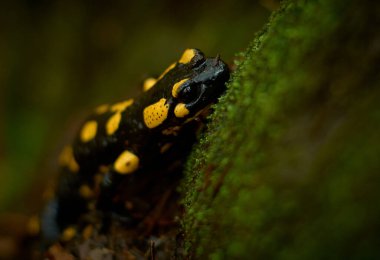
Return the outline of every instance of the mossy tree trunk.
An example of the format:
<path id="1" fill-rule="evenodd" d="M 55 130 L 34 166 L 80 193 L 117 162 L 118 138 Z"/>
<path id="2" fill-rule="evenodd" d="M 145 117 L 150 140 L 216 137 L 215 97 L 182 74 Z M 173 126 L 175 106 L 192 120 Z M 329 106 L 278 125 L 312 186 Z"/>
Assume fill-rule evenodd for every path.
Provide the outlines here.
<path id="1" fill-rule="evenodd" d="M 257 36 L 245 53 L 229 85 L 228 91 L 216 107 L 207 133 L 196 148 L 189 161 L 186 178 L 182 184 L 183 200 L 186 211 L 183 223 L 186 250 L 190 257 L 220 259 L 240 258 L 253 259 L 311 259 L 380 258 L 380 205 L 379 201 L 380 171 L 380 50 L 379 22 L 380 3 L 376 1 L 340 0 L 313 0 L 307 1 L 288 1 L 273 15 L 268 24 Z"/>

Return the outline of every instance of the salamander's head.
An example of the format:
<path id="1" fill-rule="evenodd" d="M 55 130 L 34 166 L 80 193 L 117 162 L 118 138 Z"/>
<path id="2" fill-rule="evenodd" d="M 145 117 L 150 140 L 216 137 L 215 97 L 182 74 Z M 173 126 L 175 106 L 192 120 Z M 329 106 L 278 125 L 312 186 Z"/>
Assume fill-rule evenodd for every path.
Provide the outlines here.
<path id="1" fill-rule="evenodd" d="M 169 66 L 155 81 L 151 81 L 150 84 L 146 84 L 147 98 L 151 103 L 145 107 L 143 115 L 145 124 L 149 128 L 163 128 L 179 126 L 186 122 L 189 122 L 211 104 L 216 102 L 217 100 L 226 89 L 225 84 L 229 78 L 229 68 L 218 56 L 214 58 L 206 58 L 202 52 L 196 49 L 187 49 L 178 61 Z"/>

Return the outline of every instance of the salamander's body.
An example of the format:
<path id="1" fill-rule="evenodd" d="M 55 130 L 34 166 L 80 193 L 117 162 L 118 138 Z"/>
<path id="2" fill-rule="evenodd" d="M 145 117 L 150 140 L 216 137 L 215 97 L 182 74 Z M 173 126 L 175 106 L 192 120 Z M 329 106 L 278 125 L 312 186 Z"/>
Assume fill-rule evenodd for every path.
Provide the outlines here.
<path id="1" fill-rule="evenodd" d="M 165 187 L 155 190 L 154 185 L 163 186 L 170 182 L 165 179 L 179 179 L 175 176 L 167 176 L 170 171 L 168 167 L 175 161 L 184 157 L 195 140 L 194 133 L 198 126 L 194 119 L 222 94 L 229 76 L 228 67 L 218 58 L 207 58 L 197 49 L 187 49 L 179 60 L 171 65 L 156 79 L 145 80 L 143 93 L 136 99 L 129 99 L 113 105 L 106 104 L 97 107 L 82 125 L 73 143 L 64 148 L 60 158 L 61 172 L 54 199 L 49 202 L 42 216 L 42 231 L 46 241 L 53 241 L 70 238 L 70 226 L 79 225 L 78 217 L 92 210 L 100 210 L 104 212 L 115 211 L 124 215 L 133 222 L 136 218 L 132 210 L 143 211 L 146 203 L 134 203 L 135 200 L 154 204 L 152 193 L 160 193 Z"/>

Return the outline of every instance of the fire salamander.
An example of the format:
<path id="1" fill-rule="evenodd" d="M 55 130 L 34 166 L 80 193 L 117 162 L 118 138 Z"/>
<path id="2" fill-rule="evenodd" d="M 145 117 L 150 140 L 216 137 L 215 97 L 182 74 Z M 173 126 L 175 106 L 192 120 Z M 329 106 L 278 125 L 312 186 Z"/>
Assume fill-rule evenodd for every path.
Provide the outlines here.
<path id="1" fill-rule="evenodd" d="M 176 161 L 178 169 L 182 164 L 196 138 L 196 133 L 200 126 L 199 117 L 224 92 L 226 82 L 229 78 L 229 70 L 226 64 L 218 58 L 206 58 L 202 52 L 196 49 L 187 49 L 179 60 L 170 65 L 159 77 L 146 79 L 143 86 L 143 92 L 137 99 L 130 99 L 114 104 L 105 104 L 97 107 L 89 117 L 85 120 L 72 143 L 64 148 L 59 158 L 60 172 L 54 196 L 47 204 L 41 216 L 41 231 L 44 240 L 49 242 L 68 241 L 77 235 L 79 229 L 85 234 L 87 223 L 84 216 L 90 212 L 100 212 L 105 216 L 120 216 L 131 225 L 135 225 L 145 217 L 168 187 L 180 179 L 172 171 Z"/>

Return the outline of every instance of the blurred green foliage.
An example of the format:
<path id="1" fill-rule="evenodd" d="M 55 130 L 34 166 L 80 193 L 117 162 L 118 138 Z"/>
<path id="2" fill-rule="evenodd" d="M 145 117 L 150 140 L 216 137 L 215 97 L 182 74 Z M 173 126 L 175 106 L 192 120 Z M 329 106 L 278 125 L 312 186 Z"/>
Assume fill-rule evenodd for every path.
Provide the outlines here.
<path id="1" fill-rule="evenodd" d="M 139 93 L 139 85 L 146 76 L 157 75 L 169 64 L 178 57 L 185 48 L 192 47 L 200 48 L 209 56 L 220 53 L 225 60 L 231 61 L 235 53 L 245 48 L 248 42 L 266 20 L 270 10 L 277 3 L 272 1 L 229 0 L 163 1 L 69 1 L 26 0 L 1 3 L 0 12 L 0 152 L 0 210 L 13 209 L 21 210 L 29 201 L 24 199 L 25 190 L 37 181 L 41 181 L 47 176 L 51 177 L 55 159 L 59 149 L 75 122 L 81 119 L 86 110 L 100 103 L 113 101 Z"/>

